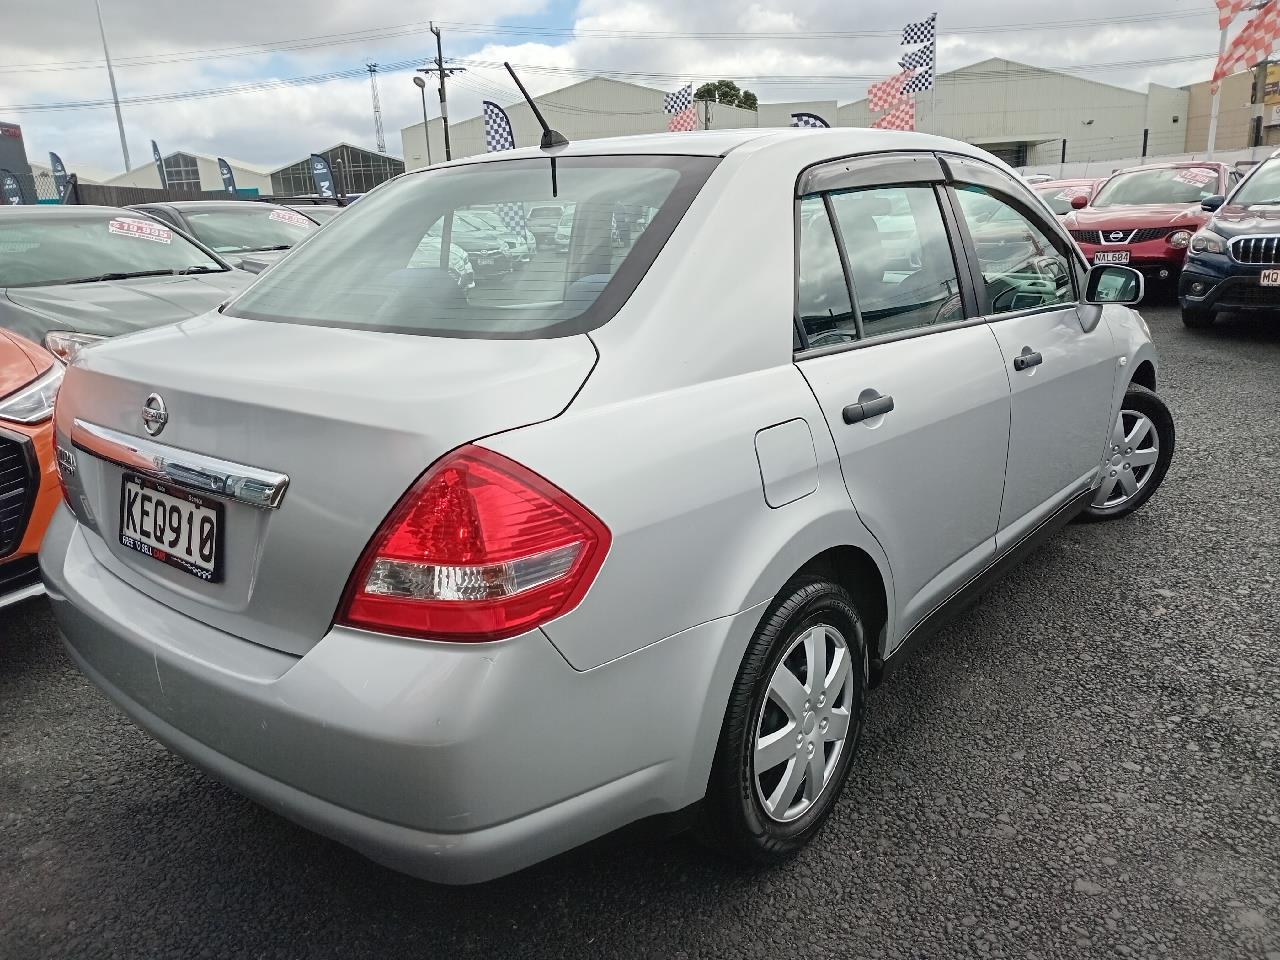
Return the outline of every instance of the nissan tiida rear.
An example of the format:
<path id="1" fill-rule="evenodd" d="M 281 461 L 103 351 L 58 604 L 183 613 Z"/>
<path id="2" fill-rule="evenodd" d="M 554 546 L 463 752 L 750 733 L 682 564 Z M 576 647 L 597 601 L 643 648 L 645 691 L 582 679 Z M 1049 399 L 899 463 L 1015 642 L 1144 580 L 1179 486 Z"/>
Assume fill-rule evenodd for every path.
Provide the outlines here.
<path id="1" fill-rule="evenodd" d="M 57 422 L 68 508 L 56 524 L 46 568 L 73 654 L 85 671 L 156 737 L 258 798 L 395 865 L 450 880 L 500 873 L 554 850 L 573 821 L 611 825 L 577 796 L 667 761 L 660 740 L 628 770 L 587 747 L 590 704 L 610 695 L 607 681 L 586 680 L 539 628 L 580 605 L 611 548 L 611 533 L 589 504 L 500 448 L 510 431 L 557 417 L 582 389 L 598 359 L 589 332 L 609 320 L 632 293 L 718 160 L 704 156 L 586 156 L 463 165 L 406 178 L 370 195 L 222 311 L 86 352 L 67 377 Z M 497 286 L 461 286 L 448 254 L 467 214 L 506 201 L 530 208 L 555 200 L 576 203 L 579 217 L 569 258 L 549 252 Z M 577 730 L 547 763 L 532 754 L 550 724 Z M 614 213 L 620 207 L 649 214 L 619 245 Z M 609 462 L 609 449 L 595 446 L 571 454 Z"/>
<path id="2" fill-rule="evenodd" d="M 747 130 L 632 138 L 522 150 L 409 174 L 373 192 L 263 275 L 223 310 L 85 350 L 66 372 L 54 418 L 66 496 L 45 539 L 40 566 L 72 656 L 89 677 L 154 736 L 252 797 L 383 862 L 429 878 L 462 883 L 495 877 L 653 815 L 696 826 L 707 840 L 751 863 L 778 863 L 799 850 L 831 817 L 853 764 L 870 689 L 910 648 L 1037 540 L 1080 512 L 1101 521 L 1133 514 L 1158 489 L 1174 451 L 1174 421 L 1156 393 L 1158 362 L 1143 320 L 1125 306 L 1141 299 L 1142 277 L 1125 265 L 1086 266 L 1060 223 L 1011 170 L 975 148 L 941 138 L 873 130 Z M 529 264 L 464 283 L 451 265 L 459 222 L 559 208 L 556 243 L 538 244 Z"/>

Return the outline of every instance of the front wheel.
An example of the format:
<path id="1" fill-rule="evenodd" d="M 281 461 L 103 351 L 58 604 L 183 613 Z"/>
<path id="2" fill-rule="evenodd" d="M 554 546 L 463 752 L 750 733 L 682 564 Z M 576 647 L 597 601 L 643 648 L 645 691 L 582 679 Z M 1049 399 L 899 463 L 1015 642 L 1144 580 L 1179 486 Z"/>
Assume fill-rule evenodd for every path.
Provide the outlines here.
<path id="1" fill-rule="evenodd" d="M 708 787 L 701 834 L 714 845 L 747 861 L 768 864 L 783 861 L 804 846 L 829 816 L 845 782 L 864 722 L 868 679 L 868 659 L 861 619 L 849 591 L 821 577 L 806 575 L 791 580 L 764 617 L 746 653 L 732 691 Z"/>
<path id="2" fill-rule="evenodd" d="M 1137 384 L 1130 384 L 1110 436 L 1102 482 L 1089 505 L 1082 514 L 1082 519 L 1096 521 L 1116 519 L 1136 511 L 1152 496 L 1164 478 L 1172 458 L 1175 440 L 1175 429 L 1172 415 L 1162 400 L 1153 392 Z"/>
<path id="3" fill-rule="evenodd" d="M 1192 329 L 1201 329 L 1211 327 L 1214 321 L 1214 311 L 1192 307 L 1183 307 L 1181 313 L 1182 321 L 1185 326 Z"/>

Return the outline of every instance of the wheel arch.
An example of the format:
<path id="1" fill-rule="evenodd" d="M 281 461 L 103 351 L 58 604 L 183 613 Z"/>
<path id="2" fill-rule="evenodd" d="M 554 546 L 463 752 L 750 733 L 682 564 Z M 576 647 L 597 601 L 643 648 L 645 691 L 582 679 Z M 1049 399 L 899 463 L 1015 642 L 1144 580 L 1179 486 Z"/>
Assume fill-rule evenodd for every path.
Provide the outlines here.
<path id="1" fill-rule="evenodd" d="M 793 577 L 809 573 L 825 576 L 844 588 L 853 596 L 863 623 L 870 654 L 872 684 L 877 683 L 882 673 L 889 618 L 889 595 L 885 578 L 874 558 L 862 548 L 848 543 L 831 547 L 812 557 L 796 571 Z"/>
<path id="2" fill-rule="evenodd" d="M 1155 392 L 1157 388 L 1157 375 L 1154 363 L 1149 357 L 1139 362 L 1132 375 L 1130 381 Z"/>

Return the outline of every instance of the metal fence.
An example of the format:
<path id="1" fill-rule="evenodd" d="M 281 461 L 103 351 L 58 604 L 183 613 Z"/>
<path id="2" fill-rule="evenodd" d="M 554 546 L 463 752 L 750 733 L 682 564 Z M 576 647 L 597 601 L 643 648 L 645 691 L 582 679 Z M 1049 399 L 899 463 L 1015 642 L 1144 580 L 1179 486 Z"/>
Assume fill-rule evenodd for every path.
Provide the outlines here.
<path id="1" fill-rule="evenodd" d="M 67 203 L 75 203 L 119 207 L 142 203 L 194 200 L 228 200 L 228 194 L 222 191 L 206 191 L 171 186 L 167 188 L 150 188 L 127 186 L 112 186 L 74 182 Z"/>

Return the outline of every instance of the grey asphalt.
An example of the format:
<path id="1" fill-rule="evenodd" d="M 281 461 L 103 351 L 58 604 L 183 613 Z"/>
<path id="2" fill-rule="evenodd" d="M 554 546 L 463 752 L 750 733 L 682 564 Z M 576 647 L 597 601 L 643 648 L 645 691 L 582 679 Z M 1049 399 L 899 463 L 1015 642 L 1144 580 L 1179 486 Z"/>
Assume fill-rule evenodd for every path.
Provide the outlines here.
<path id="1" fill-rule="evenodd" d="M 250 803 L 155 745 L 105 701 L 70 665 L 42 600 L 0 613 L 0 958 L 325 957 L 1021 957 L 1280 958 L 1280 584 L 1280 318 L 1230 321 L 1204 333 L 1186 332 L 1168 306 L 1145 310 L 1166 363 L 1161 386 L 1180 426 L 1177 453 L 1164 487 L 1144 511 L 1118 524 L 1071 526 L 1027 561 L 870 698 L 871 721 L 848 788 L 820 841 L 786 867 L 747 872 L 679 838 L 590 848 L 484 887 L 442 889 L 389 872 Z"/>

